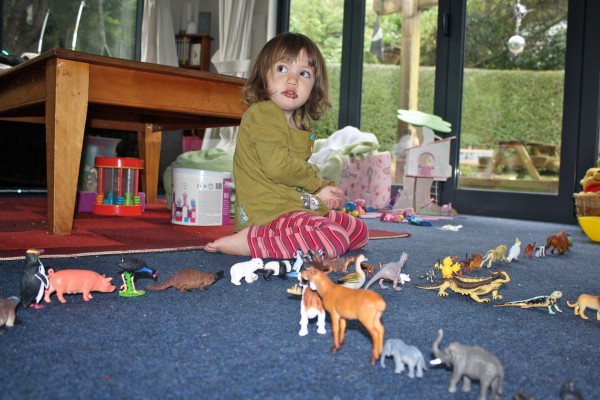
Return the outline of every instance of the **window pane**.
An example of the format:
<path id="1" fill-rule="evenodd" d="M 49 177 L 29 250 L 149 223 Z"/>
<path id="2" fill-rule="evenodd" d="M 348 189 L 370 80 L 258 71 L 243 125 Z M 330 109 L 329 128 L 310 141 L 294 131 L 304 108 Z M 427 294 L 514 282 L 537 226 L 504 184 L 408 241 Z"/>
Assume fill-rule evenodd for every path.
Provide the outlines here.
<path id="1" fill-rule="evenodd" d="M 19 55 L 26 53 L 41 53 L 55 47 L 127 59 L 135 59 L 135 49 L 137 0 L 87 0 L 83 1 L 63 0 L 30 1 L 14 0 L 4 0 L 3 48 L 12 54 Z"/>
<path id="2" fill-rule="evenodd" d="M 365 36 L 365 50 L 362 92 L 361 131 L 376 133 L 380 146 L 380 151 L 391 151 L 396 158 L 396 151 L 403 152 L 403 148 L 395 146 L 398 141 L 398 122 L 397 115 L 400 108 L 417 110 L 427 113 L 433 113 L 433 103 L 435 79 L 435 59 L 438 6 L 418 10 L 418 17 L 414 18 L 415 24 L 410 31 L 415 34 L 411 37 L 403 37 L 403 11 L 395 6 L 395 2 L 377 2 L 367 1 Z M 401 57 L 404 39 L 404 46 L 413 45 L 412 57 L 417 57 L 419 62 L 416 71 L 410 71 L 408 65 L 403 70 Z M 394 183 L 402 183 L 402 166 L 396 168 L 397 163 L 393 163 Z M 380 34 L 381 36 L 381 50 L 376 43 Z M 416 82 L 417 86 L 411 88 L 409 82 Z M 401 100 L 401 93 L 404 93 L 405 100 Z M 382 31 L 377 33 L 378 26 Z M 378 19 L 377 12 L 381 14 Z"/>
<path id="3" fill-rule="evenodd" d="M 458 187 L 464 189 L 532 192 L 557 194 L 560 158 L 567 17 L 567 0 L 523 0 L 508 4 L 493 3 L 482 0 L 468 0 L 465 50 L 460 159 Z"/>
<path id="4" fill-rule="evenodd" d="M 304 34 L 313 40 L 319 47 L 327 63 L 330 88 L 330 100 L 332 107 L 319 122 L 314 131 L 318 138 L 326 138 L 338 129 L 339 98 L 340 88 L 342 43 L 343 25 L 344 0 L 291 0 L 290 21 L 289 31 Z"/>

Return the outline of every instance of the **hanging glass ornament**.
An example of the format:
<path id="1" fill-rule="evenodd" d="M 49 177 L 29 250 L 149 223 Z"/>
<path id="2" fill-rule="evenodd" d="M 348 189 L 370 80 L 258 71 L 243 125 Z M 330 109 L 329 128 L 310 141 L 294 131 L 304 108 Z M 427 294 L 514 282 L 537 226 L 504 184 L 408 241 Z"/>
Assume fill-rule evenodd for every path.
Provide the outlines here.
<path id="1" fill-rule="evenodd" d="M 517 1 L 513 8 L 516 23 L 515 34 L 508 41 L 507 45 L 510 52 L 514 55 L 518 55 L 524 50 L 526 42 L 524 38 L 520 34 L 520 28 L 522 19 L 526 15 L 528 11 L 526 7 L 520 3 L 520 0 Z"/>

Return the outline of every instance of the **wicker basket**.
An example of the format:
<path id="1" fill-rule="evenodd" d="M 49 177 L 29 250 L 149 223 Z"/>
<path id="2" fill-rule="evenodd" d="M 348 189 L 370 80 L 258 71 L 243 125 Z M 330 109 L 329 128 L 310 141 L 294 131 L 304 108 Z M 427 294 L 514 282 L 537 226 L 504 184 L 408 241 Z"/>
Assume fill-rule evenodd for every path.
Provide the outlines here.
<path id="1" fill-rule="evenodd" d="M 600 194 L 596 195 L 588 195 L 574 194 L 577 216 L 600 216 Z"/>

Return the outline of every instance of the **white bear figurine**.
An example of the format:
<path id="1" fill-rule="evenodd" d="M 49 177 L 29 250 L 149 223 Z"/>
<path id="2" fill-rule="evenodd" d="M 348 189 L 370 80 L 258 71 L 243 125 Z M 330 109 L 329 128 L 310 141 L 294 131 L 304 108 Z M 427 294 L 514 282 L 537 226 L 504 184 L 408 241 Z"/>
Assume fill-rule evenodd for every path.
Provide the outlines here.
<path id="1" fill-rule="evenodd" d="M 258 275 L 253 272 L 257 270 L 263 268 L 263 260 L 259 258 L 254 258 L 249 261 L 237 263 L 232 266 L 230 270 L 231 282 L 236 285 L 241 285 L 241 279 L 244 278 L 247 283 L 252 283 L 258 279 Z"/>

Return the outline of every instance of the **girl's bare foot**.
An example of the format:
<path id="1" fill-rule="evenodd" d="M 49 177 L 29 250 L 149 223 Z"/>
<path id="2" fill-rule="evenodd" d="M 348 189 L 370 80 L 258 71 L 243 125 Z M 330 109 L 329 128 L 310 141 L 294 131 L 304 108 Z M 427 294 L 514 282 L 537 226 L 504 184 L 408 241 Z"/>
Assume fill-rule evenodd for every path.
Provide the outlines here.
<path id="1" fill-rule="evenodd" d="M 250 256 L 250 250 L 247 239 L 249 228 L 244 228 L 244 229 L 232 235 L 220 238 L 207 244 L 204 249 L 209 252 L 220 252 L 231 255 Z"/>

